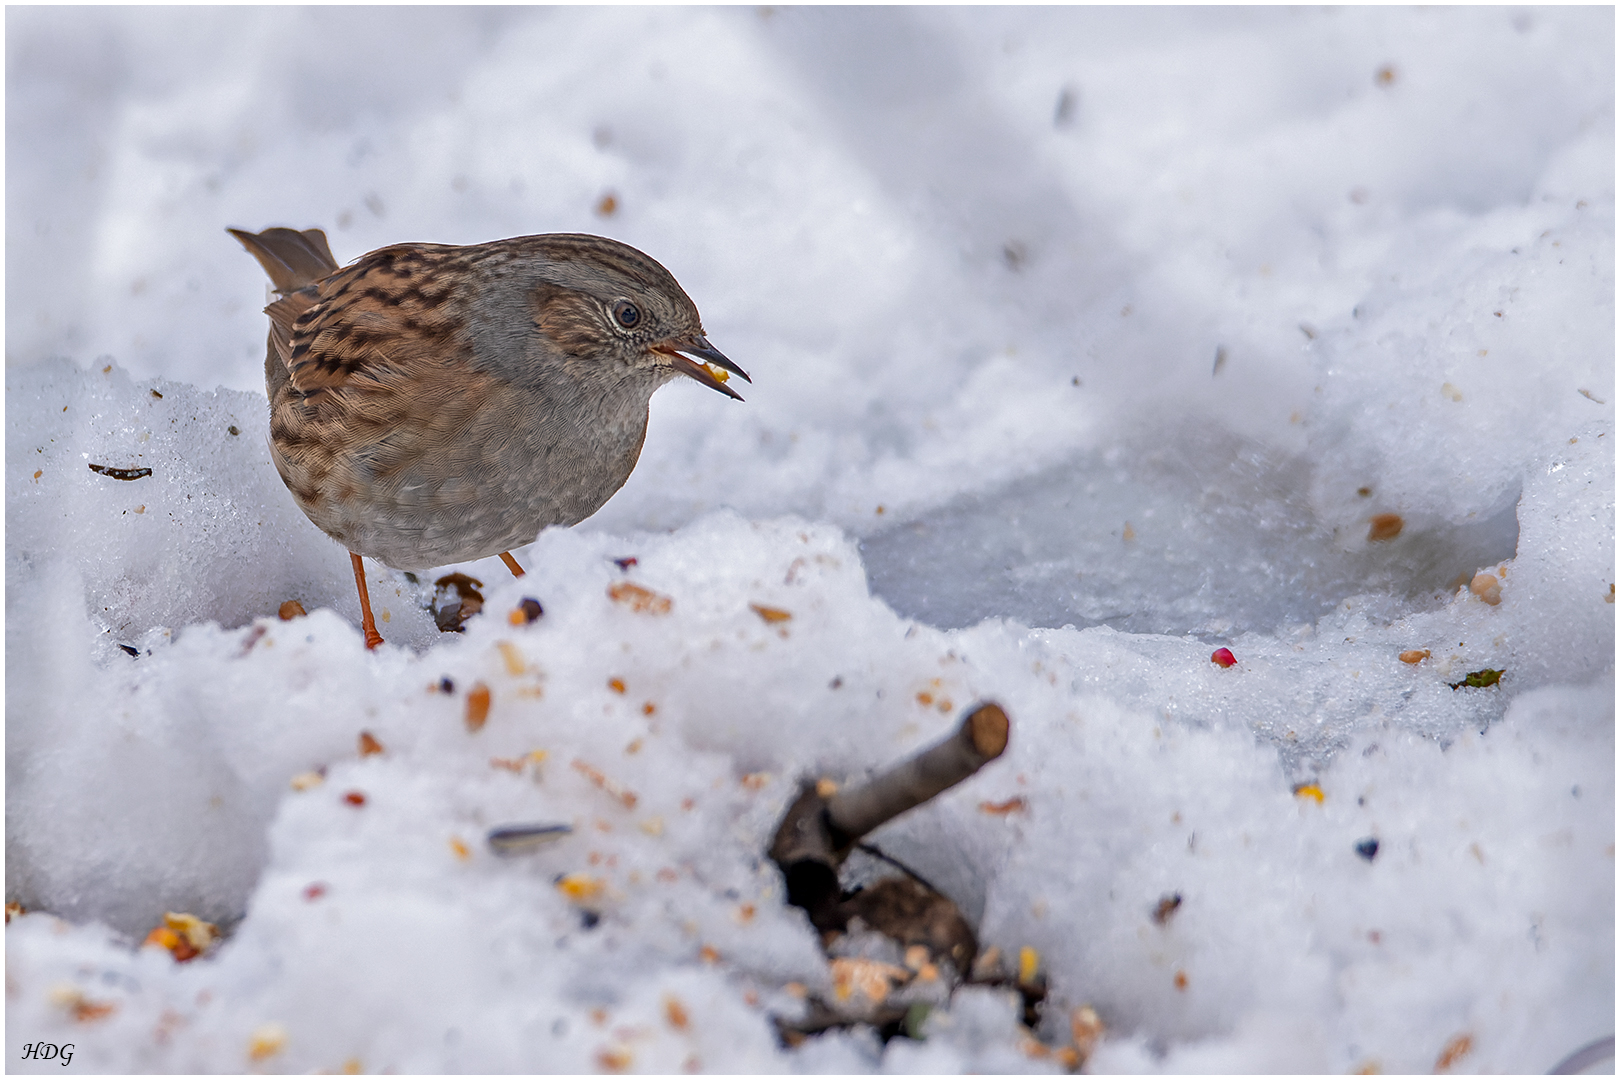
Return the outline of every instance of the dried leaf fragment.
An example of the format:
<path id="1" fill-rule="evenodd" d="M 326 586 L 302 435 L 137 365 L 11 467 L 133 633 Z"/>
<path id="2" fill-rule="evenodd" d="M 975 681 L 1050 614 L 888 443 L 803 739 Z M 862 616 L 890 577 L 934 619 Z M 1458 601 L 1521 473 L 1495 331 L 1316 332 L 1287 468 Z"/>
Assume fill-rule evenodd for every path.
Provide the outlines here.
<path id="1" fill-rule="evenodd" d="M 1464 687 L 1483 688 L 1497 685 L 1505 673 L 1505 669 L 1483 669 L 1478 671 L 1468 673 L 1463 680 L 1457 683 L 1448 684 L 1454 690 Z"/>
<path id="2" fill-rule="evenodd" d="M 491 692 L 488 686 L 481 681 L 474 684 L 467 694 L 465 713 L 465 726 L 469 732 L 477 732 L 485 725 L 491 706 Z"/>
<path id="3" fill-rule="evenodd" d="M 290 621 L 299 617 L 306 616 L 307 612 L 298 600 L 288 600 L 279 605 L 278 616 L 282 621 Z"/>
<path id="4" fill-rule="evenodd" d="M 996 803 L 986 801 L 980 802 L 978 808 L 982 812 L 997 816 L 1005 816 L 1017 812 L 1021 812 L 1027 809 L 1027 801 L 1021 796 L 1016 796 L 1002 802 Z"/>
<path id="5" fill-rule="evenodd" d="M 670 613 L 672 606 L 672 599 L 630 582 L 617 582 L 610 586 L 607 591 L 610 600 L 630 607 L 633 612 L 655 615 L 664 615 Z"/>
<path id="6" fill-rule="evenodd" d="M 664 999 L 664 1011 L 665 1017 L 670 1026 L 678 1030 L 685 1030 L 689 1025 L 690 1020 L 686 1009 L 680 1000 L 673 995 L 666 995 Z"/>
<path id="7" fill-rule="evenodd" d="M 362 731 L 359 736 L 358 744 L 360 756 L 364 757 L 384 753 L 384 746 L 368 731 Z"/>
<path id="8" fill-rule="evenodd" d="M 1159 925 L 1166 925 L 1171 917 L 1183 903 L 1183 897 L 1178 891 L 1161 897 L 1152 914 L 1153 921 Z"/>
<path id="9" fill-rule="evenodd" d="M 1399 654 L 1398 659 L 1402 662 L 1411 665 L 1415 665 L 1426 659 L 1430 658 L 1431 654 L 1430 650 L 1426 649 L 1414 649 L 1404 651 Z"/>

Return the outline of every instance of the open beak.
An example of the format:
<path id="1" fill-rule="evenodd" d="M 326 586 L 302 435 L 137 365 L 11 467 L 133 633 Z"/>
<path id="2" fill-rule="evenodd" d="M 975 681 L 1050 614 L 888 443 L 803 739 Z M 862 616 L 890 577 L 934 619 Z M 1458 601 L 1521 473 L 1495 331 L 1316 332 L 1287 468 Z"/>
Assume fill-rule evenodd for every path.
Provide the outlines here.
<path id="1" fill-rule="evenodd" d="M 711 388 L 738 400 L 743 400 L 741 396 L 726 385 L 722 377 L 717 377 L 709 365 L 731 372 L 752 383 L 747 373 L 710 344 L 701 334 L 685 338 L 666 341 L 650 346 L 653 350 L 669 357 L 675 370 Z"/>

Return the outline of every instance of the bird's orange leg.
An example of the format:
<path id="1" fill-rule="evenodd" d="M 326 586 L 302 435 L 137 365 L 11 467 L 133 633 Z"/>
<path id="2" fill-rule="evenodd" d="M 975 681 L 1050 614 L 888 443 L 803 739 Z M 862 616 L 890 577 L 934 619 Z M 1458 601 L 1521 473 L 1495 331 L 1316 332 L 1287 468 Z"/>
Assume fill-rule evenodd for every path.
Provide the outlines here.
<path id="1" fill-rule="evenodd" d="M 364 633 L 366 648 L 371 651 L 385 641 L 377 631 L 369 601 L 369 596 L 361 557 L 358 553 L 350 552 L 362 613 L 362 629 Z"/>
<path id="2" fill-rule="evenodd" d="M 521 577 L 525 575 L 525 572 L 521 566 L 509 552 L 502 552 L 499 556 L 515 577 Z"/>

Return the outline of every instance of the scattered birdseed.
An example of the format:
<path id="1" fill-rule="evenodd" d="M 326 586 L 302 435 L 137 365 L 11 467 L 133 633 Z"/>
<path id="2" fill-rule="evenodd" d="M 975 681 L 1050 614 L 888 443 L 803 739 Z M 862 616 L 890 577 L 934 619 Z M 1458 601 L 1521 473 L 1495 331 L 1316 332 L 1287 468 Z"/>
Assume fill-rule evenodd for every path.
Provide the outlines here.
<path id="1" fill-rule="evenodd" d="M 488 686 L 481 681 L 474 684 L 467 694 L 465 714 L 465 724 L 469 732 L 476 732 L 482 729 L 487 719 L 491 705 L 491 692 Z"/>
<path id="2" fill-rule="evenodd" d="M 90 463 L 88 466 L 91 471 L 119 480 L 132 481 L 152 475 L 152 469 L 144 467 L 138 468 L 122 468 Z"/>
<path id="3" fill-rule="evenodd" d="M 1372 517 L 1369 521 L 1368 542 L 1388 542 L 1399 536 L 1404 527 L 1404 520 L 1400 515 L 1392 513 L 1384 513 Z"/>
<path id="4" fill-rule="evenodd" d="M 530 853 L 570 835 L 573 831 L 572 826 L 565 824 L 519 824 L 498 827 L 490 830 L 487 836 L 487 843 L 497 855 L 507 856 Z"/>

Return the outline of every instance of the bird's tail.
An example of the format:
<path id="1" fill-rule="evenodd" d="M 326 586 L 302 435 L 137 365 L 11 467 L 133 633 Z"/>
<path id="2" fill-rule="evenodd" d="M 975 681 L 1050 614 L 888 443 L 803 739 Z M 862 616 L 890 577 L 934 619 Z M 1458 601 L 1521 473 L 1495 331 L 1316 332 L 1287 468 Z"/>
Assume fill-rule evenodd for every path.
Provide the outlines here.
<path id="1" fill-rule="evenodd" d="M 269 277 L 276 292 L 285 296 L 325 278 L 339 268 L 322 230 L 313 228 L 300 231 L 274 226 L 257 234 L 234 228 L 227 229 L 258 261 Z"/>

